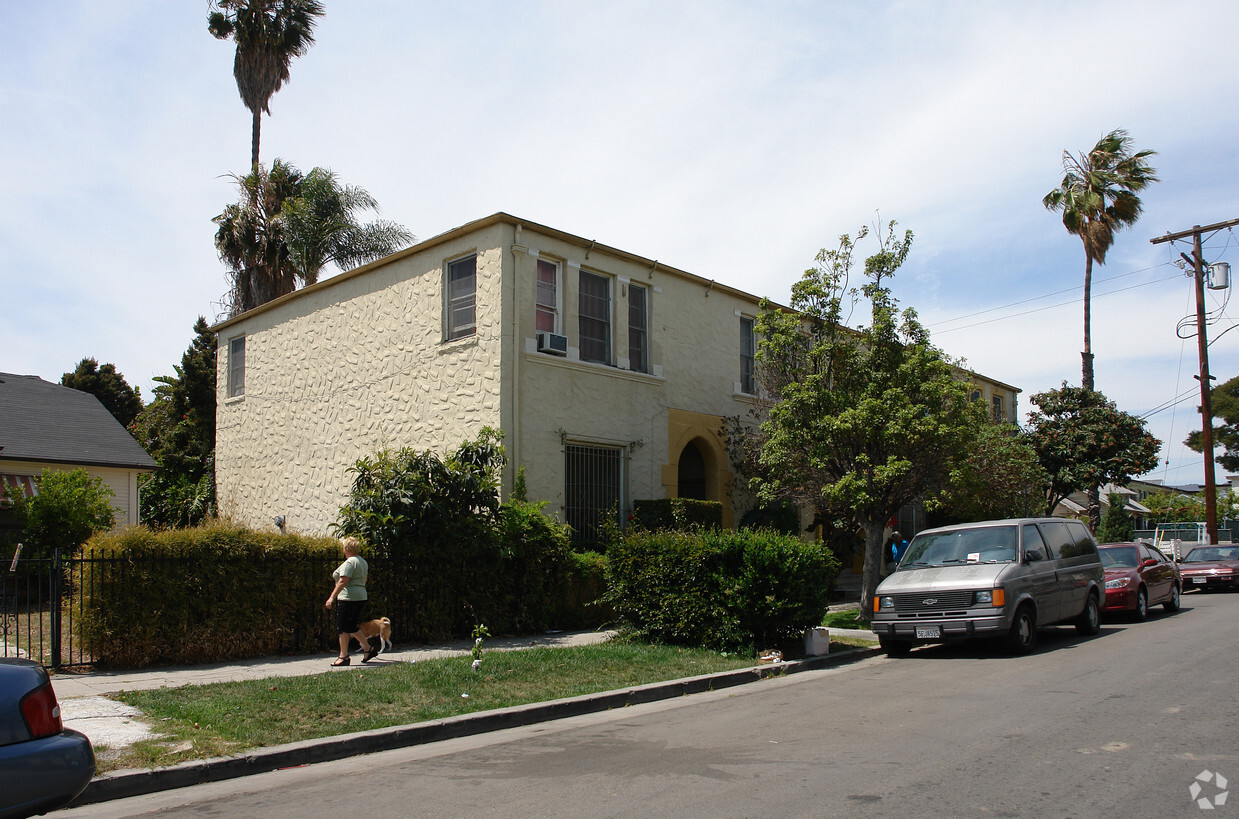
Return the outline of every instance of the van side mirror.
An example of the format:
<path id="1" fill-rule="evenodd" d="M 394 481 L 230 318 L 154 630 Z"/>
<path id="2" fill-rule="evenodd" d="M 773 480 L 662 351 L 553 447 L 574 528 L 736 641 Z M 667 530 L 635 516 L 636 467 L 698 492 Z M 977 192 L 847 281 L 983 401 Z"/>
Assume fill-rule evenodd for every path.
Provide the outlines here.
<path id="1" fill-rule="evenodd" d="M 1044 560 L 1044 556 L 1040 550 L 1036 549 L 1030 549 L 1025 552 L 1023 561 L 1025 564 L 1034 562 Z"/>

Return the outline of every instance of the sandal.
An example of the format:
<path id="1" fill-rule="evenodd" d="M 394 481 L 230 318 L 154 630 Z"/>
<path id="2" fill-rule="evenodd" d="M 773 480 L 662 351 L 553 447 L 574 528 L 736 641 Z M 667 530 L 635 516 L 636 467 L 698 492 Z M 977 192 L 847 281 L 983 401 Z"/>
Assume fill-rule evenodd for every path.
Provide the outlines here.
<path id="1" fill-rule="evenodd" d="M 331 663 L 331 667 L 349 666 L 351 662 L 350 657 L 338 657 L 335 661 Z"/>
<path id="2" fill-rule="evenodd" d="M 362 661 L 363 663 L 367 663 L 379 654 L 380 649 L 377 647 L 371 647 L 365 651 Z"/>

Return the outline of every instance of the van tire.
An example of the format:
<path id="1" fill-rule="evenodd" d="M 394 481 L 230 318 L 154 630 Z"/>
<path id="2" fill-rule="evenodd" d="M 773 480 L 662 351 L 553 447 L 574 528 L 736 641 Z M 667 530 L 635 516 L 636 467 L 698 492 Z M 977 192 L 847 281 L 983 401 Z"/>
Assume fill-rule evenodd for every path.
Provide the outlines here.
<path id="1" fill-rule="evenodd" d="M 1005 639 L 1005 644 L 1009 653 L 1017 655 L 1029 654 L 1034 650 L 1037 641 L 1036 618 L 1033 609 L 1028 605 L 1023 605 L 1017 610 L 1011 626 Z"/>
<path id="2" fill-rule="evenodd" d="M 1141 621 L 1147 620 L 1149 614 L 1148 593 L 1146 588 L 1142 586 L 1138 589 L 1136 604 L 1133 615 L 1136 621 Z"/>
<path id="3" fill-rule="evenodd" d="M 1080 635 L 1096 635 L 1100 630 L 1100 606 L 1097 593 L 1089 593 L 1084 609 L 1075 621 L 1076 630 Z M 1145 607 L 1147 615 L 1147 603 Z"/>
<path id="4" fill-rule="evenodd" d="M 1176 583 L 1172 588 L 1171 596 L 1163 604 L 1164 610 L 1168 612 L 1176 612 L 1180 609 L 1181 603 L 1181 589 Z"/>
<path id="5" fill-rule="evenodd" d="M 904 640 L 897 640 L 879 637 L 879 645 L 886 654 L 888 658 L 893 658 L 904 657 L 908 655 L 913 647 L 913 642 Z"/>

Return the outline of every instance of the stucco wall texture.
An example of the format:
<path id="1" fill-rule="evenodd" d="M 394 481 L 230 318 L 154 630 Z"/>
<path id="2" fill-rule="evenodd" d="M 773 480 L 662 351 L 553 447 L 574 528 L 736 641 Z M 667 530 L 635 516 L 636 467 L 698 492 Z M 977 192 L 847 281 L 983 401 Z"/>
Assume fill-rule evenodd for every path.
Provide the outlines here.
<path id="1" fill-rule="evenodd" d="M 677 496 L 676 465 L 686 443 L 694 441 L 712 472 L 707 482 L 732 518 L 730 470 L 717 433 L 724 416 L 745 414 L 753 399 L 740 393 L 741 317 L 758 314 L 758 298 L 629 253 L 498 213 L 422 243 L 396 255 L 285 296 L 217 327 L 219 341 L 216 473 L 221 512 L 249 525 L 267 527 L 281 514 L 290 530 L 323 534 L 335 519 L 352 483 L 347 470 L 356 460 L 385 448 L 449 451 L 487 426 L 503 429 L 511 463 L 503 481 L 506 495 L 518 466 L 524 466 L 530 499 L 548 501 L 547 511 L 564 519 L 565 446 L 574 443 L 619 447 L 625 456 L 626 509 L 633 499 Z M 611 364 L 580 361 L 578 290 L 582 270 L 605 277 L 610 287 Z M 445 271 L 450 260 L 477 254 L 476 334 L 459 340 L 445 341 Z M 568 355 L 560 357 L 536 350 L 538 259 L 557 266 L 557 332 L 567 337 Z M 629 300 L 633 286 L 645 287 L 648 309 L 649 372 L 629 370 Z M 228 398 L 229 341 L 245 336 L 245 395 Z M 1004 386 L 985 383 L 985 397 Z M 1017 392 L 1006 398 L 1013 412 Z"/>

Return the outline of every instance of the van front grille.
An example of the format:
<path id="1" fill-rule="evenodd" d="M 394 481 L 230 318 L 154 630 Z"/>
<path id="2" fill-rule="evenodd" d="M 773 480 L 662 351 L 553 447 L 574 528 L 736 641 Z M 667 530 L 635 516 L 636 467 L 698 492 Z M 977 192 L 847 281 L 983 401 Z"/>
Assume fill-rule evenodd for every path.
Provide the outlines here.
<path id="1" fill-rule="evenodd" d="M 896 612 L 906 612 L 941 611 L 947 609 L 958 609 L 970 607 L 973 603 L 974 590 L 954 590 L 950 591 L 913 594 L 893 594 Z"/>

